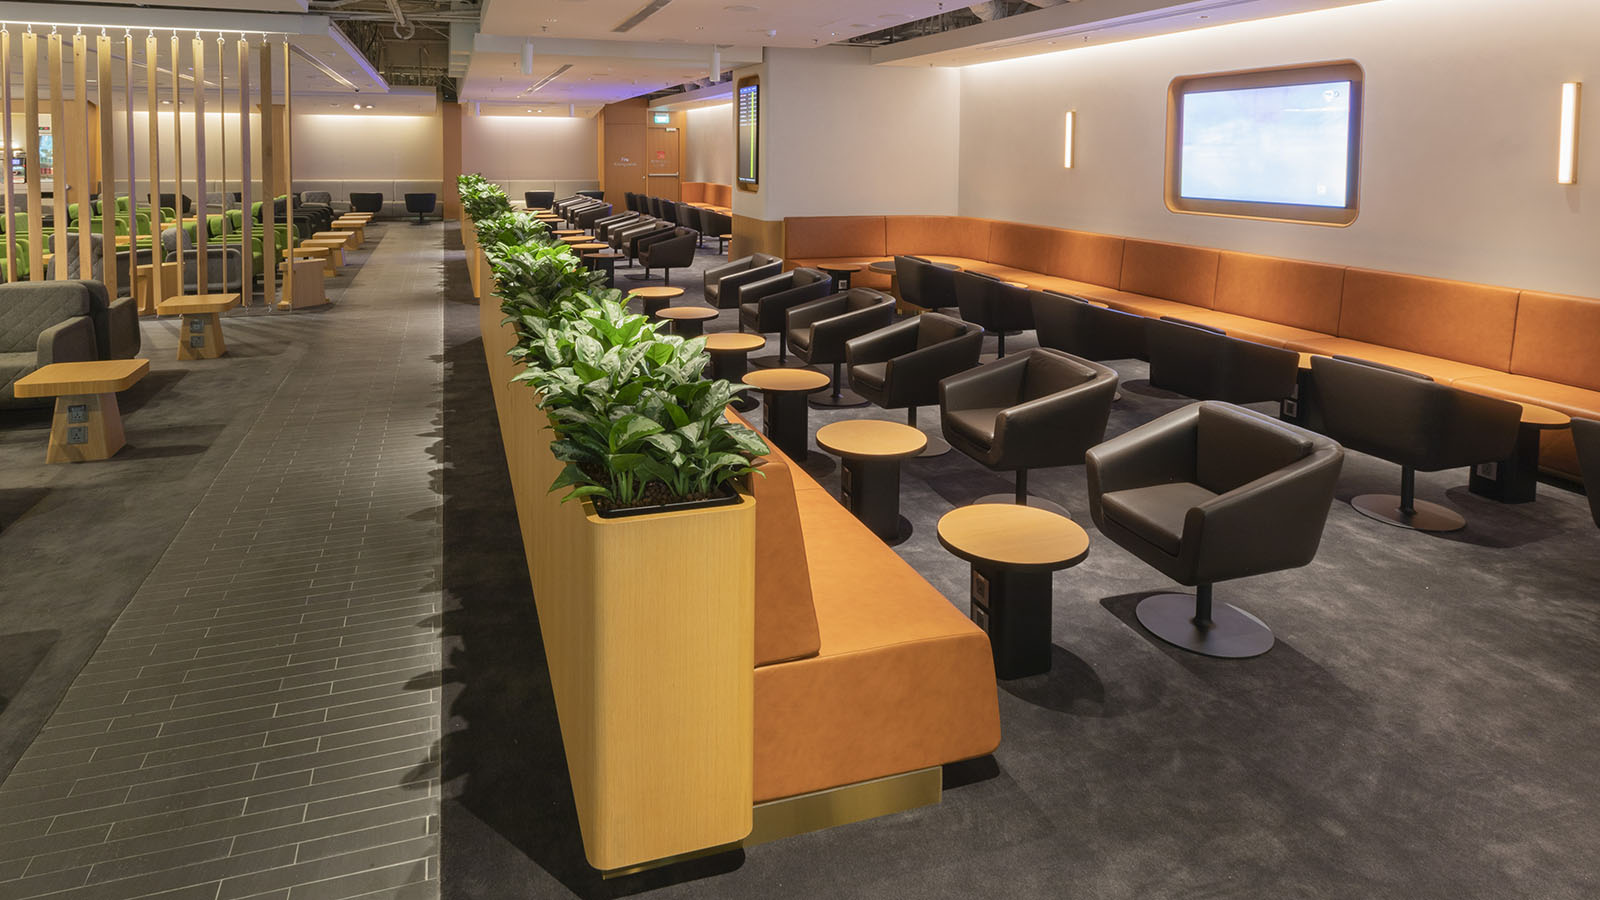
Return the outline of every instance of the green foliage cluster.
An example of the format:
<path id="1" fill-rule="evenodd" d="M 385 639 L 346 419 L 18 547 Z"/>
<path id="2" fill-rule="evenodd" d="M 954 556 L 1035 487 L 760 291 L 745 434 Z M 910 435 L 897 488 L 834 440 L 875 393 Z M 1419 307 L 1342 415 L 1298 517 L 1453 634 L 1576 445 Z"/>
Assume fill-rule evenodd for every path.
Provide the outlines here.
<path id="1" fill-rule="evenodd" d="M 519 337 L 510 355 L 526 367 L 514 380 L 535 386 L 556 437 L 550 449 L 566 466 L 550 490 L 569 489 L 565 499 L 589 497 L 603 510 L 715 497 L 755 470 L 750 463 L 768 449 L 758 434 L 725 418 L 725 408 L 737 389 L 727 381 L 705 379 L 705 341 L 661 334 L 646 316 L 627 312 L 620 292 L 602 287 L 604 275 L 587 271 L 568 246 L 555 241 L 532 214 L 501 207 L 491 199 L 500 189 L 476 176 L 461 176 L 464 209 L 470 180 L 480 209 L 496 210 L 475 221 L 479 242 L 494 275 L 502 308 Z"/>

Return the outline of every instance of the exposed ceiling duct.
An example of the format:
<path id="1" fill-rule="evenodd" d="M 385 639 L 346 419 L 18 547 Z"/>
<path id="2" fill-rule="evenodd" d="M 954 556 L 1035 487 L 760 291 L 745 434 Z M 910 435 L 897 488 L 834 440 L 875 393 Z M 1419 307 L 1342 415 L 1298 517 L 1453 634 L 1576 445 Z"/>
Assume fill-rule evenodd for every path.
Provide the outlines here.
<path id="1" fill-rule="evenodd" d="M 987 0 L 976 4 L 949 12 L 944 12 L 922 19 L 897 25 L 850 39 L 846 43 L 859 45 L 880 46 L 919 37 L 942 33 L 978 24 L 1016 16 L 1037 10 L 1072 3 L 1079 0 Z"/>

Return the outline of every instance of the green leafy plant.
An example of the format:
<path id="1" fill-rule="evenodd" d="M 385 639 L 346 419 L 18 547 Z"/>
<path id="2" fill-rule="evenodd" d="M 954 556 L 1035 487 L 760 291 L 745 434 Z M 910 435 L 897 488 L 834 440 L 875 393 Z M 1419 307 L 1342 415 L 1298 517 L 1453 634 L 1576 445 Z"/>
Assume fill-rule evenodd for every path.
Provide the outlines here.
<path id="1" fill-rule="evenodd" d="M 550 451 L 566 466 L 549 490 L 568 490 L 564 500 L 588 498 L 602 511 L 716 498 L 756 471 L 751 463 L 769 450 L 756 432 L 727 420 L 724 409 L 739 388 L 723 380 L 707 380 L 703 374 L 708 361 L 703 340 L 661 334 L 646 316 L 627 312 L 621 292 L 600 287 L 604 276 L 590 271 L 532 215 L 510 209 L 500 188 L 475 176 L 461 176 L 463 205 L 477 229 L 479 244 L 489 262 L 502 308 L 519 337 L 510 355 L 526 367 L 513 379 L 536 388 L 554 434 Z"/>

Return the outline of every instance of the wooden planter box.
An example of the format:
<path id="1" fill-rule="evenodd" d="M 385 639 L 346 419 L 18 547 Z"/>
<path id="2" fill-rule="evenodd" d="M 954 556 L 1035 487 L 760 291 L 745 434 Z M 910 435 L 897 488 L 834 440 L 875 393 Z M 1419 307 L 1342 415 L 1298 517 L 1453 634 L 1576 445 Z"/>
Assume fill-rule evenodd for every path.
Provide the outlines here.
<path id="1" fill-rule="evenodd" d="M 616 870 L 739 841 L 751 830 L 753 790 L 753 637 L 755 500 L 745 494 L 738 505 L 602 520 L 588 503 L 563 503 L 547 490 L 562 466 L 549 451 L 550 433 L 535 390 L 509 381 L 519 369 L 505 354 L 516 342 L 501 313 L 489 278 L 480 303 L 480 321 L 587 859 L 598 870 Z"/>

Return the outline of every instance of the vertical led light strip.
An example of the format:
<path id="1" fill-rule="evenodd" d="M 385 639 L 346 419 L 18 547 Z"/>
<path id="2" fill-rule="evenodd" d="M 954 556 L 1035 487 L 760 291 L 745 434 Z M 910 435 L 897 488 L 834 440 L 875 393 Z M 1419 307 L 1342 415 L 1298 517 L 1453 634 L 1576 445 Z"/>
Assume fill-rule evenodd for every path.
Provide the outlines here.
<path id="1" fill-rule="evenodd" d="M 49 249 L 53 257 L 65 249 L 65 241 L 59 239 L 69 232 L 69 211 L 67 191 L 66 167 L 62 165 L 64 128 L 66 119 L 64 97 L 62 39 L 59 33 L 51 32 L 47 42 L 47 68 L 50 91 L 52 195 L 53 222 Z M 54 267 L 56 280 L 66 280 L 68 277 L 64 257 Z M 40 159 L 39 168 L 44 168 Z"/>
<path id="2" fill-rule="evenodd" d="M 1064 126 L 1064 168 L 1070 169 L 1074 168 L 1075 115 L 1075 110 L 1070 110 L 1065 113 Z"/>
<path id="3" fill-rule="evenodd" d="M 76 127 L 82 129 L 75 143 L 72 165 L 72 181 L 76 184 L 75 197 L 78 207 L 77 229 L 78 233 L 78 278 L 86 280 L 96 278 L 93 271 L 92 224 L 93 211 L 90 197 L 93 192 L 92 149 L 87 80 L 88 60 L 86 36 L 79 31 L 73 35 L 74 96 L 74 119 Z M 107 249 L 103 244 L 101 248 L 103 270 Z"/>
<path id="4" fill-rule="evenodd" d="M 1577 179 L 1578 119 L 1581 100 L 1581 82 L 1566 82 L 1562 86 L 1557 182 L 1564 185 L 1575 184 Z"/>
<path id="5" fill-rule="evenodd" d="M 176 281 L 178 296 L 184 295 L 186 289 L 184 239 L 184 228 L 185 218 L 183 204 L 183 155 L 182 151 L 180 75 L 181 59 L 181 42 L 175 30 L 170 39 L 170 46 L 172 125 L 174 160 L 174 226 L 177 230 L 175 260 L 177 264 Z"/>
<path id="6" fill-rule="evenodd" d="M 97 97 L 99 108 L 100 142 L 100 190 L 103 281 L 110 297 L 117 297 L 121 286 L 116 262 L 119 249 L 116 238 L 117 202 L 116 164 L 111 41 L 103 31 L 96 37 L 95 50 L 97 69 Z M 129 278 L 132 279 L 132 262 L 135 257 L 136 242 L 130 229 L 129 248 Z"/>
<path id="7" fill-rule="evenodd" d="M 196 271 L 197 294 L 210 294 L 210 262 L 207 194 L 209 185 L 206 172 L 207 150 L 205 108 L 205 45 L 197 31 L 191 43 L 193 70 L 193 87 L 196 185 L 195 212 L 197 254 Z"/>
<path id="8" fill-rule="evenodd" d="M 250 250 L 253 246 L 254 223 L 251 211 L 253 194 L 251 180 L 251 151 L 252 145 L 249 108 L 250 90 L 249 65 L 249 45 L 242 32 L 236 47 L 238 68 L 239 115 L 239 141 L 241 157 L 240 183 L 242 288 L 242 305 L 249 306 L 253 300 L 254 256 Z M 263 262 L 270 270 L 276 261 L 264 255 Z M 263 241 L 268 253 L 273 252 L 271 244 Z"/>
<path id="9" fill-rule="evenodd" d="M 141 314 L 155 314 L 157 305 L 167 298 L 163 295 L 166 282 L 163 277 L 164 253 L 162 242 L 163 226 L 160 198 L 161 188 L 159 159 L 160 135 L 158 84 L 159 58 L 159 44 L 155 33 L 151 30 L 145 40 L 145 60 L 148 140 L 148 187 L 152 242 L 151 284 L 147 293 L 148 305 L 140 310 Z"/>
<path id="10" fill-rule="evenodd" d="M 23 39 L 24 121 L 25 158 L 27 186 L 27 218 L 29 225 L 30 280 L 43 280 L 45 276 L 42 258 L 44 251 L 43 206 L 41 185 L 37 64 L 38 58 L 38 37 L 29 29 Z"/>
<path id="11" fill-rule="evenodd" d="M 277 246 L 276 212 L 275 207 L 276 149 L 273 135 L 275 115 L 273 104 L 273 65 L 269 42 L 264 37 L 258 52 L 260 71 L 260 93 L 262 161 L 261 190 L 264 261 L 263 279 L 265 304 L 271 308 L 276 302 L 278 261 L 280 256 Z M 292 230 L 286 229 L 285 250 L 293 246 Z"/>
<path id="12" fill-rule="evenodd" d="M 13 167 L 12 96 L 9 62 L 11 58 L 11 36 L 7 28 L 0 24 L 0 59 L 6 62 L 0 74 L 0 108 L 5 109 L 4 118 L 0 122 L 0 137 L 5 149 L 4 217 L 6 281 L 19 281 L 15 226 L 15 199 Z"/>

